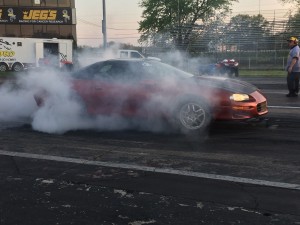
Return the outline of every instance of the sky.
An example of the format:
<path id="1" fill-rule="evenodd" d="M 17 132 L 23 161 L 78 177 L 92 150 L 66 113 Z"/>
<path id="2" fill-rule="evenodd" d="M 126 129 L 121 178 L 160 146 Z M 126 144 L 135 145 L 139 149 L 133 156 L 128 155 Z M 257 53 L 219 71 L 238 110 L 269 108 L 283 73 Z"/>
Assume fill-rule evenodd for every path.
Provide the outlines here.
<path id="1" fill-rule="evenodd" d="M 126 43 L 138 45 L 137 41 L 139 37 L 138 28 L 138 23 L 141 19 L 142 10 L 139 6 L 140 0 L 106 0 L 106 10 L 107 32 L 107 40 L 108 42 L 112 41 L 122 43 Z M 77 31 L 78 45 L 82 46 L 84 45 L 94 47 L 98 47 L 103 44 L 101 23 L 102 19 L 103 6 L 102 5 L 103 0 L 75 0 L 77 20 Z M 235 3 L 232 8 L 232 14 L 233 16 L 240 13 L 251 14 L 258 14 L 259 12 L 267 18 L 277 17 L 285 17 L 289 9 L 291 9 L 291 5 L 283 5 L 280 0 L 240 0 L 239 3 Z"/>

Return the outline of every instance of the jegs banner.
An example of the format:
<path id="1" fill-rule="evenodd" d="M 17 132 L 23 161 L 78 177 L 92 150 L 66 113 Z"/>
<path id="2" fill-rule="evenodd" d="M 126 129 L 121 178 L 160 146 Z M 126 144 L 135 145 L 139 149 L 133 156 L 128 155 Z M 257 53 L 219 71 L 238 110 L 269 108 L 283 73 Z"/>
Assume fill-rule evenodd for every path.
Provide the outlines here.
<path id="1" fill-rule="evenodd" d="M 72 8 L 49 8 L 17 7 L 0 7 L 0 24 L 43 24 L 48 25 L 46 24 L 67 25 L 74 24 L 75 19 L 73 17 L 73 13 L 75 17 L 75 14 Z"/>

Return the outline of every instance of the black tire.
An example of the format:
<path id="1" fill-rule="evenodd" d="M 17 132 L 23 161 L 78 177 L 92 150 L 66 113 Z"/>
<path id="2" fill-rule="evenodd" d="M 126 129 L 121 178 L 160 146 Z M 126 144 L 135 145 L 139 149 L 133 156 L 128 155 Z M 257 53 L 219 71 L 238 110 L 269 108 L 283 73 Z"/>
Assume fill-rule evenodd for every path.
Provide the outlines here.
<path id="1" fill-rule="evenodd" d="M 239 72 L 238 68 L 235 68 L 234 75 L 235 73 L 235 77 L 239 77 Z"/>
<path id="2" fill-rule="evenodd" d="M 22 64 L 20 63 L 15 63 L 12 68 L 13 71 L 15 72 L 19 72 L 23 70 L 24 69 Z"/>
<path id="3" fill-rule="evenodd" d="M 203 101 L 198 99 L 193 98 L 189 98 L 191 99 L 182 100 L 178 105 L 175 111 L 175 120 L 178 127 L 182 133 L 187 134 L 199 134 L 207 129 L 211 122 L 211 113 L 209 108 L 207 104 Z"/>
<path id="4" fill-rule="evenodd" d="M 219 75 L 224 76 L 228 75 L 228 69 L 226 67 L 222 67 L 219 71 L 220 71 L 219 74 Z"/>
<path id="5" fill-rule="evenodd" d="M 228 77 L 232 78 L 233 77 L 235 76 L 235 69 L 230 67 L 228 68 L 227 69 L 227 73 Z"/>
<path id="6" fill-rule="evenodd" d="M 6 72 L 8 70 L 8 66 L 4 63 L 0 63 L 0 72 Z"/>

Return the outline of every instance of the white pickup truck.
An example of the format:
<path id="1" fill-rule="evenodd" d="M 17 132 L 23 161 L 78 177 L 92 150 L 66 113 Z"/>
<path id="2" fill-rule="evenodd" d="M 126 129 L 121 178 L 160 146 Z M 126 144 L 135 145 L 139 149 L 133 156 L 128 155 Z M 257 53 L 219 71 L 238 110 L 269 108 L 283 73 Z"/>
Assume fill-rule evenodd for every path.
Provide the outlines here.
<path id="1" fill-rule="evenodd" d="M 119 50 L 118 53 L 119 58 L 135 58 L 135 59 L 137 58 L 144 59 L 142 58 L 154 60 L 161 61 L 161 59 L 156 57 L 146 57 L 139 52 L 135 50 L 130 50 L 122 49 L 124 50 Z"/>

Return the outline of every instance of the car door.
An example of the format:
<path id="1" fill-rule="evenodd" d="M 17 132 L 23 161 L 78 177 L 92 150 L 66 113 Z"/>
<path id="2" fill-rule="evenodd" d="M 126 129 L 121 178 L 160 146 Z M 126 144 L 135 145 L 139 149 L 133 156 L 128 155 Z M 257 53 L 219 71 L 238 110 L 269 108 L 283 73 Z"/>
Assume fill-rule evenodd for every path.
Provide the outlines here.
<path id="1" fill-rule="evenodd" d="M 123 111 L 124 115 L 128 116 L 132 116 L 147 117 L 155 114 L 159 111 L 158 108 L 161 107 L 160 101 L 162 98 L 163 89 L 163 85 L 160 81 L 162 80 L 156 79 L 153 75 L 153 71 L 149 72 L 146 68 L 151 65 L 145 61 L 141 60 L 129 62 L 127 70 L 131 72 L 129 72 L 128 82 L 123 82 L 126 83 L 126 101 L 123 102 Z M 159 71 L 155 71 L 155 75 L 158 75 Z"/>
<path id="2" fill-rule="evenodd" d="M 118 61 L 113 64 L 111 69 L 108 71 L 109 75 L 113 82 L 101 83 L 101 86 L 106 90 L 105 97 L 105 108 L 108 109 L 110 113 L 115 113 L 124 116 L 130 117 L 142 115 L 144 114 L 143 106 L 149 101 L 149 94 L 151 91 L 142 79 L 143 75 L 143 71 L 140 66 L 141 61 L 134 61 L 128 60 L 126 61 Z M 103 98 L 103 94 L 99 93 L 99 97 Z M 102 106 L 104 102 L 102 98 Z M 99 83 L 97 87 L 99 90 Z"/>
<path id="3" fill-rule="evenodd" d="M 114 113 L 115 109 L 117 103 L 115 102 L 121 94 L 121 90 L 120 83 L 114 82 L 114 77 L 112 76 L 114 68 L 116 65 L 114 62 L 110 61 L 99 62 L 88 67 L 83 70 L 76 72 L 74 76 L 73 87 L 80 96 L 89 114 L 109 114 Z"/>
<path id="4" fill-rule="evenodd" d="M 87 71 L 86 80 L 82 74 L 80 79 L 74 81 L 74 87 L 83 99 L 87 109 L 90 114 L 100 114 L 113 115 L 113 114 L 125 116 L 146 116 L 155 112 L 157 112 L 157 100 L 161 97 L 159 97 L 161 90 L 161 85 L 157 79 L 152 79 L 152 76 L 145 71 L 143 61 L 124 61 L 105 61 L 94 68 Z"/>

